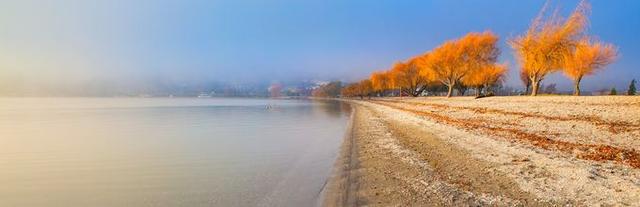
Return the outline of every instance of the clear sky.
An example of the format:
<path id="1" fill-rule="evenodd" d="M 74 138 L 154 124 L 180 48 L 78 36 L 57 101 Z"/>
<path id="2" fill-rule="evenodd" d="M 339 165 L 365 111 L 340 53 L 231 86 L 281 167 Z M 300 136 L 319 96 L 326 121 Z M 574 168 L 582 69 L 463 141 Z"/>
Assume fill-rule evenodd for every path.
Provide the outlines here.
<path id="1" fill-rule="evenodd" d="M 446 40 L 459 37 L 468 32 L 491 30 L 501 37 L 502 61 L 511 64 L 508 85 L 519 86 L 517 67 L 512 51 L 506 44 L 506 40 L 524 32 L 545 2 L 540 0 L 477 0 L 401 1 L 397 0 L 361 1 L 328 0 L 322 1 L 255 1 L 221 0 L 217 1 L 159 0 L 50 0 L 0 0 L 0 88 L 21 85 L 86 83 L 98 81 L 133 82 L 159 80 L 176 82 L 195 81 L 282 81 L 294 79 L 329 79 L 354 80 L 366 77 L 371 71 L 387 69 L 395 62 L 428 51 Z M 618 61 L 596 76 L 584 78 L 583 84 L 586 91 L 609 87 L 625 88 L 632 78 L 640 79 L 640 0 L 592 0 L 589 33 L 618 46 L 621 56 Z M 551 4 L 560 7 L 562 15 L 567 15 L 577 4 L 577 0 L 563 1 L 555 0 Z M 557 83 L 561 89 L 569 89 L 570 81 L 559 74 L 546 81 Z"/>

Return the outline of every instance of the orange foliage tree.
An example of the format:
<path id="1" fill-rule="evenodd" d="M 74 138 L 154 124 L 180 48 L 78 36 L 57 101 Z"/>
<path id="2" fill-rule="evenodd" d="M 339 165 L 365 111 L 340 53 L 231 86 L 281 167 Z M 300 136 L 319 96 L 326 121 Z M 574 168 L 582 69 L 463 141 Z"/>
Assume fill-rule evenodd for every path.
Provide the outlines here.
<path id="1" fill-rule="evenodd" d="M 580 82 L 585 75 L 591 75 L 614 61 L 617 56 L 617 51 L 614 45 L 597 42 L 592 42 L 585 38 L 578 42 L 573 52 L 565 55 L 564 60 L 564 74 L 574 81 L 574 95 L 580 95 Z"/>
<path id="2" fill-rule="evenodd" d="M 460 61 L 458 57 L 460 52 L 455 42 L 451 41 L 444 42 L 444 44 L 433 50 L 433 52 L 424 56 L 426 66 L 422 68 L 421 73 L 422 76 L 432 75 L 435 79 L 448 87 L 449 89 L 447 97 L 451 96 L 456 83 L 466 74 L 463 69 L 461 65 Z"/>
<path id="3" fill-rule="evenodd" d="M 355 86 L 352 84 L 348 84 L 350 85 L 347 85 L 340 90 L 340 97 L 344 97 L 342 98 L 349 97 L 353 97 L 355 93 Z"/>
<path id="4" fill-rule="evenodd" d="M 373 90 L 377 93 L 383 95 L 386 90 L 392 89 L 392 82 L 391 77 L 388 72 L 384 71 L 378 71 L 380 72 L 375 72 L 371 74 L 370 78 Z"/>
<path id="5" fill-rule="evenodd" d="M 582 1 L 568 19 L 563 21 L 556 14 L 546 17 L 546 4 L 539 14 L 533 21 L 526 33 L 509 41 L 509 43 L 514 50 L 523 72 L 528 76 L 531 81 L 532 89 L 531 96 L 537 95 L 540 83 L 548 74 L 560 70 L 563 64 L 563 57 L 572 51 L 582 34 L 586 25 L 589 6 L 585 1 Z"/>
<path id="6" fill-rule="evenodd" d="M 361 98 L 365 96 L 370 96 L 374 92 L 373 88 L 372 83 L 369 79 L 363 79 L 365 80 L 361 80 L 358 84 L 358 89 L 359 95 Z"/>
<path id="7" fill-rule="evenodd" d="M 484 67 L 474 72 L 462 79 L 462 81 L 465 85 L 470 86 L 476 88 L 476 92 L 478 96 L 483 95 L 483 89 L 489 92 L 491 87 L 501 82 L 505 76 L 507 70 L 507 66 L 504 64 L 492 64 Z"/>
<path id="8" fill-rule="evenodd" d="M 344 97 L 353 97 L 357 95 L 356 85 L 358 85 L 353 83 L 346 86 L 341 89 L 341 96 Z"/>
<path id="9" fill-rule="evenodd" d="M 373 92 L 373 87 L 371 82 L 369 79 L 365 79 L 355 83 L 353 83 L 348 85 L 341 90 L 341 95 L 344 97 L 360 97 L 361 99 L 367 96 L 371 97 L 370 96 L 374 91 Z"/>
<path id="10" fill-rule="evenodd" d="M 392 76 L 393 81 L 392 82 L 393 86 L 399 88 L 402 93 L 405 93 L 415 97 L 419 96 L 426 88 L 429 81 L 425 76 L 421 75 L 420 72 L 422 64 L 419 62 L 422 61 L 421 57 L 413 58 L 406 63 L 399 62 L 395 64 L 391 70 Z"/>
<path id="11" fill-rule="evenodd" d="M 478 73 L 484 68 L 493 65 L 496 61 L 499 54 L 499 50 L 496 44 L 498 40 L 497 36 L 490 32 L 485 32 L 481 33 L 470 33 L 457 40 L 447 42 L 435 49 L 430 53 L 423 56 L 425 58 L 421 73 L 424 76 L 430 76 L 439 81 L 448 87 L 447 97 L 451 97 L 454 89 L 457 84 L 462 84 L 462 79 L 471 74 Z"/>

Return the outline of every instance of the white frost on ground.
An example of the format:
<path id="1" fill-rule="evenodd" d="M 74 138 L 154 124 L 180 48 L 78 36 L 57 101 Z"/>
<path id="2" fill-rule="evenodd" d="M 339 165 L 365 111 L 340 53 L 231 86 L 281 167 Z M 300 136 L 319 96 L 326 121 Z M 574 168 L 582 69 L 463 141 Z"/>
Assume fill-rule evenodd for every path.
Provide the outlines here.
<path id="1" fill-rule="evenodd" d="M 530 145 L 514 142 L 505 137 L 498 137 L 471 130 L 465 130 L 424 117 L 420 117 L 410 113 L 370 102 L 360 102 L 395 120 L 414 124 L 418 127 L 424 127 L 441 139 L 470 151 L 475 158 L 497 164 L 499 170 L 507 174 L 517 182 L 521 189 L 532 193 L 541 199 L 560 202 L 570 199 L 587 205 L 635 205 L 640 203 L 640 170 L 624 165 L 576 159 L 574 155 L 536 148 Z M 498 97 L 478 100 L 466 98 L 451 99 L 429 98 L 407 99 L 402 102 L 433 103 L 461 107 L 478 107 L 563 117 L 571 117 L 588 115 L 601 118 L 607 121 L 622 121 L 634 124 L 640 124 L 640 97 L 632 97 L 631 99 L 611 98 L 555 97 Z M 636 150 L 640 148 L 639 129 L 613 135 L 604 128 L 578 120 L 556 121 L 539 118 L 525 118 L 512 115 L 479 114 L 461 109 L 437 108 L 400 104 L 401 106 L 434 112 L 451 117 L 467 119 L 480 117 L 505 126 L 528 130 L 529 132 L 538 133 L 560 134 L 553 138 L 581 143 L 601 143 L 632 148 Z M 399 155 L 408 156 L 399 151 Z"/>
<path id="2" fill-rule="evenodd" d="M 369 138 L 374 140 L 377 146 L 391 152 L 393 156 L 408 165 L 415 168 L 420 169 L 422 175 L 417 178 L 411 177 L 397 176 L 397 178 L 403 181 L 413 188 L 418 192 L 422 192 L 434 195 L 438 194 L 451 196 L 455 195 L 458 197 L 468 199 L 472 198 L 477 199 L 478 205 L 492 205 L 500 203 L 509 203 L 516 204 L 518 202 L 502 196 L 491 195 L 487 194 L 478 194 L 461 189 L 455 186 L 437 179 L 433 175 L 433 170 L 430 165 L 430 164 L 421 159 L 419 155 L 415 152 L 406 148 L 399 143 L 398 139 L 394 138 L 389 131 L 379 119 L 380 118 L 368 118 L 374 126 L 368 126 L 369 133 L 377 135 L 369 137 Z"/>

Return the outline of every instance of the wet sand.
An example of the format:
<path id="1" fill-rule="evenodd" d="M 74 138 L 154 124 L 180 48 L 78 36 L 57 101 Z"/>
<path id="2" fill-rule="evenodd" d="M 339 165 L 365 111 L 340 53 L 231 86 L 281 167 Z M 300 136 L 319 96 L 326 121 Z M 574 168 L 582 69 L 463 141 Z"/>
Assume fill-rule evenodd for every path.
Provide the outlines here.
<path id="1" fill-rule="evenodd" d="M 480 123 L 492 123 L 490 129 L 509 126 L 514 130 L 545 130 L 557 136 L 544 139 L 565 141 L 571 144 L 595 143 L 634 152 L 635 147 L 621 148 L 623 140 L 607 143 L 603 137 L 572 139 L 575 134 L 584 133 L 570 128 L 526 127 L 526 122 L 536 122 L 542 119 L 564 127 L 569 121 L 571 125 L 580 129 L 588 127 L 594 133 L 615 133 L 619 137 L 633 136 L 639 130 L 634 128 L 637 121 L 633 116 L 609 116 L 621 107 L 631 107 L 627 113 L 635 113 L 635 101 L 601 101 L 597 99 L 579 99 L 564 102 L 551 98 L 536 99 L 532 102 L 522 99 L 506 100 L 502 98 L 475 101 L 469 98 L 447 99 L 397 99 L 351 100 L 353 111 L 350 129 L 343 144 L 341 154 L 336 164 L 333 177 L 328 183 L 325 194 L 324 206 L 487 206 L 612 205 L 634 205 L 640 202 L 640 173 L 627 158 L 621 159 L 592 159 L 580 156 L 582 147 L 568 153 L 558 146 L 547 147 L 508 133 L 494 133 L 484 125 L 462 122 L 472 119 Z M 572 112 L 593 119 L 581 119 L 577 116 L 566 115 L 575 119 L 548 119 L 552 115 L 564 115 L 555 113 L 544 114 L 544 110 L 550 110 L 564 104 L 582 106 Z M 520 108 L 491 102 L 501 102 L 510 101 L 531 104 L 549 105 L 550 109 L 538 106 L 524 110 Z M 626 125 L 613 125 L 623 130 L 611 131 L 611 127 L 601 123 L 626 123 Z M 510 113 L 486 115 L 505 111 Z M 503 107 L 499 111 L 490 107 Z M 635 143 L 635 139 L 629 139 L 629 143 Z M 616 107 L 606 105 L 615 103 Z"/>

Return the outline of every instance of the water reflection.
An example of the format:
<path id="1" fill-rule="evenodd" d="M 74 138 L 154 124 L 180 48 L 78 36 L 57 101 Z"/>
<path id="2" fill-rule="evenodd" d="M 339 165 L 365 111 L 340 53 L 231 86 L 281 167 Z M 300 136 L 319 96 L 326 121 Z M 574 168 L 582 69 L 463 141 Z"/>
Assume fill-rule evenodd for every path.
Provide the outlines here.
<path id="1" fill-rule="evenodd" d="M 341 118 L 345 116 L 346 113 L 347 115 L 351 112 L 351 108 L 348 103 L 342 102 L 344 101 L 332 100 L 318 99 L 316 100 L 312 100 L 317 103 L 315 108 L 314 109 L 320 110 L 330 116 L 334 118 Z"/>
<path id="2" fill-rule="evenodd" d="M 0 184 L 0 206 L 254 206 L 260 204 L 276 206 L 307 206 L 314 203 L 323 184 L 330 172 L 345 130 L 349 107 L 340 102 L 327 101 L 250 99 L 50 99 L 0 99 Z M 267 110 L 266 105 L 275 106 L 273 110 Z"/>

